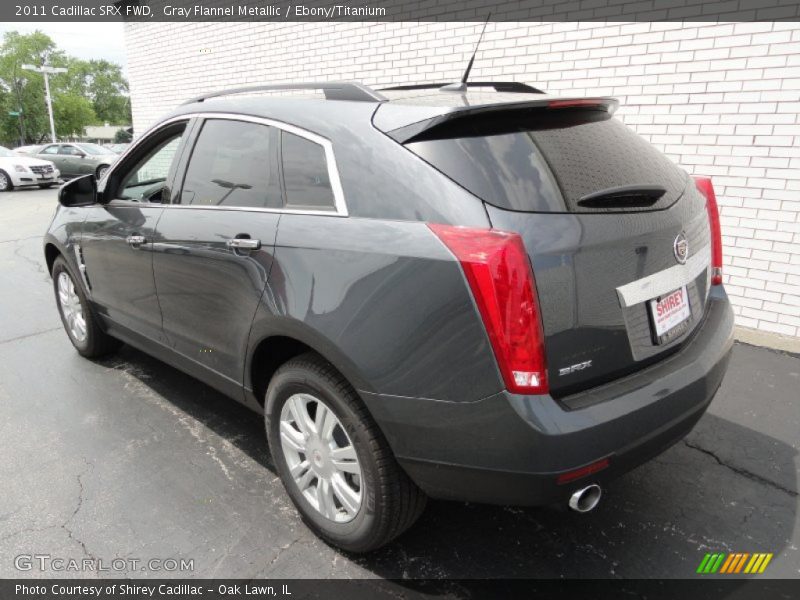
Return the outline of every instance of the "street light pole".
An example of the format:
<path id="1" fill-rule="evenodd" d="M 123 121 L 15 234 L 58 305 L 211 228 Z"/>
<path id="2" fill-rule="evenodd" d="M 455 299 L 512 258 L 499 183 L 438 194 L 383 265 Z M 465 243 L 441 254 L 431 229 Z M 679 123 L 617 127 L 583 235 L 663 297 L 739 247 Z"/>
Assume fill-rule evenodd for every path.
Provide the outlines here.
<path id="1" fill-rule="evenodd" d="M 40 68 L 34 65 L 24 64 L 21 68 L 44 74 L 45 89 L 46 93 L 46 104 L 48 112 L 50 128 L 51 140 L 54 144 L 57 141 L 56 138 L 53 113 L 52 108 L 52 103 L 49 84 L 49 75 L 52 74 L 63 73 L 67 72 L 67 68 L 61 68 L 53 67 L 43 64 Z"/>

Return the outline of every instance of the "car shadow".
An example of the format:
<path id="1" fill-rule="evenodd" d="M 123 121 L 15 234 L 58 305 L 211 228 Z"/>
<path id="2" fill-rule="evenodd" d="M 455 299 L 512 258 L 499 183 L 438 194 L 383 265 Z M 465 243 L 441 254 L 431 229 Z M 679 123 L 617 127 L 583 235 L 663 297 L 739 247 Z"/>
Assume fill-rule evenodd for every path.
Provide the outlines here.
<path id="1" fill-rule="evenodd" d="M 687 439 L 608 486 L 597 509 L 587 514 L 577 514 L 563 507 L 518 508 L 431 501 L 417 524 L 386 547 L 367 555 L 342 555 L 380 577 L 401 580 L 454 578 L 463 579 L 502 578 L 673 578 L 696 577 L 696 570 L 706 552 L 773 552 L 772 576 L 797 576 L 787 565 L 781 566 L 780 555 L 792 542 L 798 505 L 796 451 L 791 445 L 708 412 Z M 224 438 L 264 468 L 276 473 L 265 441 L 262 417 L 196 380 L 143 353 L 126 346 L 116 356 L 98 363 L 116 369 L 120 361 L 133 367 L 129 372 L 142 374 L 141 381 L 168 402 Z M 746 456 L 767 457 L 768 465 L 746 461 Z M 729 452 L 732 447 L 742 449 L 741 453 Z"/>

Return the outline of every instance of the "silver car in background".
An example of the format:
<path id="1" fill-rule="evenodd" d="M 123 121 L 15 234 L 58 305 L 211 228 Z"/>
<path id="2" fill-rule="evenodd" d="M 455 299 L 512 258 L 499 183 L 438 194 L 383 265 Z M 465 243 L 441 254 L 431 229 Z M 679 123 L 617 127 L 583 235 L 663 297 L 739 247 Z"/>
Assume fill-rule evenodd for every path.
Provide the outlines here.
<path id="1" fill-rule="evenodd" d="M 95 175 L 100 180 L 109 166 L 117 160 L 118 154 L 97 144 L 77 142 L 73 143 L 56 143 L 43 146 L 35 157 L 53 162 L 65 178 L 71 178 L 91 174 Z"/>
<path id="2" fill-rule="evenodd" d="M 48 188 L 58 183 L 60 178 L 59 171 L 52 162 L 28 156 L 18 154 L 4 147 L 0 147 L 0 192 L 10 191 L 17 187 L 32 186 L 38 186 L 42 188 Z"/>

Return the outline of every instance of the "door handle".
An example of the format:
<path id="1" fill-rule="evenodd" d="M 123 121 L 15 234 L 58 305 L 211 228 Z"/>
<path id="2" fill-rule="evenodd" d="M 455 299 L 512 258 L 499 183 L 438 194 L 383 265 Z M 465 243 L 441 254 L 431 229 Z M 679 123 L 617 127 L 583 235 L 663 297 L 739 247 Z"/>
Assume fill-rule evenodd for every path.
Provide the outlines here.
<path id="1" fill-rule="evenodd" d="M 260 249 L 261 245 L 261 241 L 257 239 L 245 238 L 235 238 L 227 240 L 226 245 L 230 248 L 236 250 L 242 250 L 251 251 Z"/>
<path id="2" fill-rule="evenodd" d="M 139 235 L 131 235 L 126 238 L 127 243 L 133 248 L 138 248 L 146 242 L 146 237 Z"/>

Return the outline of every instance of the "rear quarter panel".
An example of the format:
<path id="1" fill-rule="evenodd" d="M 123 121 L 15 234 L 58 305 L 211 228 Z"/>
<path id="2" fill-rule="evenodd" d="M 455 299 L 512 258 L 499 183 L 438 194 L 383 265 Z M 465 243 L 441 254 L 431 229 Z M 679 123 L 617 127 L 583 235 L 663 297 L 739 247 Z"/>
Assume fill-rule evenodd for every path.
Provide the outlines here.
<path id="1" fill-rule="evenodd" d="M 306 343 L 334 364 L 357 389 L 395 396 L 409 396 L 451 401 L 479 400 L 503 389 L 489 342 L 459 265 L 424 223 L 284 214 L 280 221 L 270 281 L 251 333 L 251 346 L 272 335 L 288 335 Z"/>

